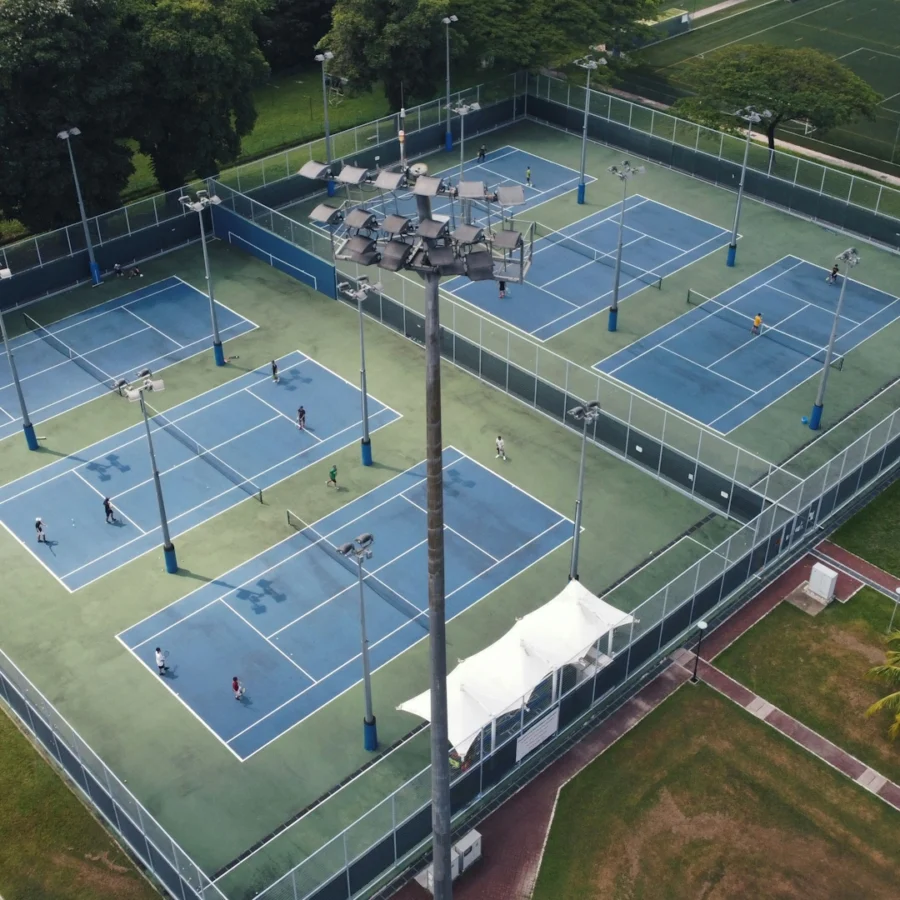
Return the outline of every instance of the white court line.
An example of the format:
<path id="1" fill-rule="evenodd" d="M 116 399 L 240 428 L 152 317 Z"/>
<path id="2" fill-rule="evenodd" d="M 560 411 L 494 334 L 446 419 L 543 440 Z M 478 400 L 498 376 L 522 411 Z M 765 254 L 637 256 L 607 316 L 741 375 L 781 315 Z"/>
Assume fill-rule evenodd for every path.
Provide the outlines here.
<path id="1" fill-rule="evenodd" d="M 684 541 L 691 538 L 687 535 L 683 535 L 670 546 L 655 556 L 645 561 L 636 569 L 599 597 L 614 606 L 607 598 L 611 596 L 621 587 L 626 584 L 637 576 L 647 568 L 673 550 Z"/>
<path id="2" fill-rule="evenodd" d="M 663 351 L 671 354 L 698 368 L 702 368 L 710 372 L 710 374 L 716 377 L 732 383 L 750 393 L 754 393 L 752 388 L 736 380 L 717 372 L 713 371 L 710 366 L 706 366 L 663 345 L 658 345 Z M 742 347 L 747 345 L 743 343 Z"/>
<path id="3" fill-rule="evenodd" d="M 5 408 L 0 407 L 0 412 L 5 416 L 12 422 L 16 421 L 16 417 L 13 416 L 4 409 Z M 1 423 L 4 424 L 10 424 L 8 423 Z M 10 386 L 12 385 L 7 385 Z"/>
<path id="4" fill-rule="evenodd" d="M 820 305 L 813 300 L 806 300 L 798 296 L 779 287 L 775 284 L 770 284 L 770 289 L 789 297 L 799 302 L 808 308 L 813 308 L 826 314 L 832 321 L 834 317 L 834 311 Z M 854 324 L 858 324 L 858 320 L 853 319 L 843 314 L 839 317 Z"/>
<path id="5" fill-rule="evenodd" d="M 184 349 L 183 345 L 170 336 L 135 313 L 127 307 L 122 307 L 126 312 L 151 329 L 155 331 L 166 339 L 180 349 Z"/>
<path id="6" fill-rule="evenodd" d="M 266 643 L 298 669 L 305 677 L 309 679 L 312 687 L 318 682 L 286 653 L 269 640 L 266 636 L 235 609 L 225 599 L 220 598 L 219 602 L 226 607 L 262 638 Z"/>
<path id="7" fill-rule="evenodd" d="M 294 421 L 291 417 L 284 413 L 272 404 L 255 394 L 250 386 L 244 389 L 244 391 L 257 400 L 270 408 L 278 414 L 296 426 L 298 423 Z"/>
<path id="8" fill-rule="evenodd" d="M 101 492 L 77 471 L 73 470 L 73 474 L 78 478 L 91 490 L 103 499 L 107 497 Z M 147 532 L 121 510 L 116 507 L 115 510 L 144 536 Z"/>
<path id="9" fill-rule="evenodd" d="M 491 559 L 496 563 L 498 561 L 497 558 L 468 538 L 444 522 L 443 529 L 453 534 L 476 549 L 481 553 Z M 416 503 L 404 494 L 401 494 L 402 498 L 419 510 L 427 514 L 427 510 Z"/>
<path id="10" fill-rule="evenodd" d="M 0 524 L 15 541 L 32 556 L 39 565 L 48 573 L 69 593 L 75 593 L 65 583 L 34 551 L 32 547 L 30 547 L 14 533 L 4 521 L 0 520 Z M 47 552 L 52 552 L 51 547 L 46 547 Z"/>

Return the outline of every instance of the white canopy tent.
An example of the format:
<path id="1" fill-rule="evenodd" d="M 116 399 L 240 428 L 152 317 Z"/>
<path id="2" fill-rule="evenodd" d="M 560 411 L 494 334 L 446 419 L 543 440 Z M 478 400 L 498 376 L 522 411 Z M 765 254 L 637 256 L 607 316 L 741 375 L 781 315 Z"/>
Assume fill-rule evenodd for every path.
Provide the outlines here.
<path id="1" fill-rule="evenodd" d="M 611 660 L 613 628 L 631 624 L 634 618 L 595 596 L 574 579 L 551 601 L 516 622 L 512 629 L 492 645 L 463 661 L 448 675 L 448 710 L 450 743 L 460 756 L 464 757 L 483 728 L 492 724 L 505 713 L 520 709 L 537 686 L 552 674 L 554 700 L 558 689 L 558 672 L 565 665 L 578 663 L 590 654 L 591 665 L 601 667 Z M 398 708 L 430 721 L 431 712 L 430 689 L 401 704 Z M 590 652 L 603 637 L 608 637 L 607 654 Z"/>

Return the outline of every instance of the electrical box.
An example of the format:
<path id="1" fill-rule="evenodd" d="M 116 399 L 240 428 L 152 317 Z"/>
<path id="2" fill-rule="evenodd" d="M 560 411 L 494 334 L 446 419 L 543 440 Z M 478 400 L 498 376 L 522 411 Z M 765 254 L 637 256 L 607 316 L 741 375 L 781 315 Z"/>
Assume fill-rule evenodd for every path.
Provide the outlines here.
<path id="1" fill-rule="evenodd" d="M 473 829 L 453 844 L 451 848 L 451 878 L 454 882 L 460 875 L 481 858 L 482 850 L 482 841 L 480 833 Z M 417 875 L 415 880 L 430 893 L 434 894 L 433 862 L 425 870 Z"/>
<path id="2" fill-rule="evenodd" d="M 808 592 L 825 605 L 830 603 L 834 597 L 838 573 L 821 563 L 815 563 L 811 572 L 808 584 Z"/>

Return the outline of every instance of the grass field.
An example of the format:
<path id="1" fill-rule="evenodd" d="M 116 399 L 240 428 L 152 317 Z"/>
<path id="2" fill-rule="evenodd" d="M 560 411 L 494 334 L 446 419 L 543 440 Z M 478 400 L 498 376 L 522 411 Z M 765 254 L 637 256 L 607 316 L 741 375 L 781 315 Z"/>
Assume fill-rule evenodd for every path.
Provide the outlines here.
<path id="1" fill-rule="evenodd" d="M 5 714 L 0 712 L 0 878 L 0 894 L 7 900 L 158 900 L 159 895 L 133 865 L 127 856 Z"/>
<path id="2" fill-rule="evenodd" d="M 897 538 L 900 533 L 900 482 L 896 482 L 831 536 L 832 540 L 859 556 L 900 578 L 900 543 Z"/>
<path id="3" fill-rule="evenodd" d="M 589 896 L 634 900 L 687 900 L 699 897 L 745 897 L 759 900 L 815 897 L 819 900 L 894 898 L 900 854 L 896 840 L 897 812 L 702 685 L 682 688 L 561 790 L 534 894 L 534 900 L 583 900 Z"/>
<path id="4" fill-rule="evenodd" d="M 735 43 L 766 43 L 787 47 L 813 47 L 840 60 L 885 96 L 874 122 L 864 120 L 831 130 L 806 134 L 803 126 L 796 123 L 781 127 L 777 136 L 795 143 L 896 175 L 900 174 L 900 44 L 900 10 L 894 0 L 874 0 L 862 5 L 853 0 L 803 0 L 797 4 L 773 0 L 761 6 L 724 11 L 706 24 L 702 19 L 692 32 L 645 48 L 639 53 L 640 66 L 628 79 L 629 88 L 651 99 L 669 103 L 692 88 L 682 75 L 682 62 Z"/>

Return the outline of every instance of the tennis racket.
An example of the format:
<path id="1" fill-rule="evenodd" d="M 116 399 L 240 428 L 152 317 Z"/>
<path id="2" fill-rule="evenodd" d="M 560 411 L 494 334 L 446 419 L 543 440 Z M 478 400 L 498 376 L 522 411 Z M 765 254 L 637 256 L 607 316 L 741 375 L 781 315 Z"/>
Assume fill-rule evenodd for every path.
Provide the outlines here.
<path id="1" fill-rule="evenodd" d="M 165 650 L 163 651 L 162 652 L 162 657 L 165 661 L 169 658 L 170 652 L 169 650 Z"/>

